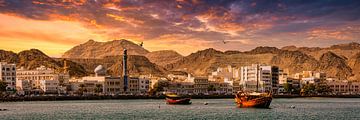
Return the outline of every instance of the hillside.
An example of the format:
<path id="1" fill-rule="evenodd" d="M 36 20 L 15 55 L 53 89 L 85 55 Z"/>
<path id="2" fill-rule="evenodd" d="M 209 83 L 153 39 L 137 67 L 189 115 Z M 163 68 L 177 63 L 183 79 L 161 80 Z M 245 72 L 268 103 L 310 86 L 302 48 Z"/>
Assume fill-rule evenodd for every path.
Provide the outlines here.
<path id="1" fill-rule="evenodd" d="M 101 59 L 69 59 L 72 61 L 81 65 L 85 68 L 88 73 L 93 74 L 94 74 L 93 70 L 99 65 L 103 65 L 107 70 L 109 75 L 112 75 L 117 76 L 122 75 L 122 56 L 108 56 Z M 129 74 L 133 76 L 149 74 L 158 75 L 162 75 L 166 72 L 162 67 L 158 66 L 155 64 L 150 62 L 146 57 L 142 56 L 135 55 L 132 55 L 128 56 L 128 64 Z"/>
<path id="2" fill-rule="evenodd" d="M 184 57 L 175 51 L 171 50 L 162 50 L 160 51 L 154 51 L 147 54 L 146 53 L 146 57 L 153 63 L 157 63 L 156 64 L 161 66 L 165 66 L 169 64 L 175 63 L 176 62 L 183 58 Z"/>
<path id="3" fill-rule="evenodd" d="M 63 65 L 64 61 L 63 59 L 56 60 L 48 56 L 41 51 L 36 49 L 32 49 L 30 50 L 26 50 L 22 51 L 17 54 L 9 51 L 6 51 L 0 50 L 0 60 L 3 61 L 11 63 L 16 63 L 17 68 L 23 67 L 29 69 L 34 69 L 43 65 L 43 66 L 55 69 L 55 71 L 60 72 L 64 71 L 63 70 L 64 64 Z M 74 77 L 79 77 L 87 75 L 87 74 L 84 68 L 78 64 L 68 61 L 69 70 L 69 74 Z"/>
<path id="4" fill-rule="evenodd" d="M 316 47 L 305 47 L 287 46 L 282 48 L 282 50 L 296 51 L 300 51 L 314 57 L 315 59 L 319 60 L 322 55 L 328 52 L 332 52 L 343 58 L 348 59 L 353 57 L 358 53 L 360 52 L 360 44 L 355 42 L 353 42 L 351 43 L 343 44 L 333 45 L 329 47 L 322 48 Z"/>
<path id="5" fill-rule="evenodd" d="M 129 55 L 145 55 L 150 52 L 140 46 L 130 41 L 126 40 L 116 40 L 105 42 L 97 42 L 93 40 L 90 40 L 85 43 L 76 46 L 69 50 L 65 52 L 62 58 L 78 58 L 87 59 L 102 58 L 108 56 L 113 56 L 122 55 L 124 49 L 127 49 Z"/>
<path id="6" fill-rule="evenodd" d="M 177 71 L 184 71 L 192 73 L 198 75 L 206 75 L 215 70 L 219 67 L 223 67 L 227 65 L 231 65 L 235 67 L 240 67 L 246 65 L 250 65 L 256 63 L 272 65 L 278 66 L 282 69 L 288 69 L 290 73 L 294 73 L 308 70 L 317 71 L 321 71 L 326 72 L 328 77 L 335 77 L 343 79 L 348 78 L 352 76 L 360 76 L 356 73 L 352 73 L 357 71 L 358 59 L 353 57 L 352 68 L 348 64 L 348 60 L 343 53 L 339 55 L 335 53 L 329 51 L 320 55 L 322 56 L 318 59 L 306 53 L 299 50 L 293 50 L 294 48 L 292 46 L 292 50 L 288 50 L 280 49 L 273 47 L 263 47 L 258 47 L 250 51 L 242 52 L 237 52 L 233 51 L 224 53 L 213 49 L 202 50 L 185 57 L 179 61 L 175 63 L 167 65 L 168 70 Z M 308 51 L 317 51 L 318 47 L 313 49 L 309 49 Z M 286 48 L 290 49 L 290 47 Z"/>

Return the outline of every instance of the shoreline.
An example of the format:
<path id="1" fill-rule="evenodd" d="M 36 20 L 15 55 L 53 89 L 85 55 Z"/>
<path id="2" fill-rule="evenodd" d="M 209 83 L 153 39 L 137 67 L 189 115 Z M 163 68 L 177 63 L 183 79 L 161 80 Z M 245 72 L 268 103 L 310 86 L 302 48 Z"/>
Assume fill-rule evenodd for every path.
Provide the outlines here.
<path id="1" fill-rule="evenodd" d="M 165 99 L 165 96 L 141 96 L 127 95 L 107 96 L 100 96 L 95 95 L 91 96 L 36 96 L 18 97 L 14 97 L 0 98 L 0 102 L 12 102 L 31 101 L 58 101 L 77 100 L 123 100 L 142 99 Z M 313 97 L 328 98 L 360 98 L 360 95 L 309 95 L 305 96 L 295 95 L 273 95 L 273 98 L 309 98 Z M 230 99 L 234 98 L 234 95 L 194 95 L 190 96 L 186 96 L 195 99 L 222 99 L 226 98 Z"/>

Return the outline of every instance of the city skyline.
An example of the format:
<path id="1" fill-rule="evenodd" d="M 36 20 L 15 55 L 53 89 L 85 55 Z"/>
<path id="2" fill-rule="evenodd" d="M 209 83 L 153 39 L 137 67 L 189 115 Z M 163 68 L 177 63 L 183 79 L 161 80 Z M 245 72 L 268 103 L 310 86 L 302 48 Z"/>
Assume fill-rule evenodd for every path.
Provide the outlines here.
<path id="1" fill-rule="evenodd" d="M 63 53 L 76 45 L 83 43 L 91 39 L 104 42 L 116 39 L 127 39 L 137 43 L 144 42 L 144 48 L 152 51 L 169 49 L 177 51 L 183 55 L 187 55 L 198 50 L 209 48 L 213 48 L 221 50 L 238 50 L 243 51 L 252 49 L 258 46 L 269 46 L 282 47 L 287 45 L 326 47 L 335 44 L 354 42 L 360 42 L 360 17 L 356 14 L 360 14 L 359 1 L 351 0 L 337 1 L 333 0 L 327 1 L 323 0 L 317 1 L 283 1 L 279 0 L 273 1 L 243 1 L 229 0 L 207 1 L 194 0 L 158 1 L 130 1 L 110 0 L 106 1 L 94 0 L 65 0 L 61 1 L 41 0 L 24 1 L 20 0 L 0 0 L 0 47 L 6 50 L 19 51 L 32 48 L 40 49 L 50 56 L 60 57 Z M 228 42 L 223 45 L 223 41 Z"/>

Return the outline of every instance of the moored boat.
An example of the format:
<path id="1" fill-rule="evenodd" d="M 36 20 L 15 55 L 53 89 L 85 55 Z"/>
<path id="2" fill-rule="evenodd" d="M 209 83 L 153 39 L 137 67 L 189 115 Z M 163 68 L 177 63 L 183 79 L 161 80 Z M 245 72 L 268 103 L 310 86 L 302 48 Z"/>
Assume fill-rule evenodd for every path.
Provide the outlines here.
<path id="1" fill-rule="evenodd" d="M 173 94 L 166 94 L 166 100 L 167 104 L 183 104 L 181 105 L 191 104 L 191 98 L 181 96 Z"/>
<path id="2" fill-rule="evenodd" d="M 272 100 L 272 96 L 271 93 L 257 93 L 259 92 L 247 93 L 239 91 L 235 96 L 235 101 L 237 105 L 237 107 L 242 108 L 269 108 L 270 105 Z"/>

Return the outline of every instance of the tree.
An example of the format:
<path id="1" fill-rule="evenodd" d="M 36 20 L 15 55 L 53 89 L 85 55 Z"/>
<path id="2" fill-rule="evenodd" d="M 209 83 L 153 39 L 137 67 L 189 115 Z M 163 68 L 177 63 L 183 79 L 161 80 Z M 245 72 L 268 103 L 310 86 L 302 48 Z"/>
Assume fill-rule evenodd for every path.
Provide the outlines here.
<path id="1" fill-rule="evenodd" d="M 168 81 L 159 81 L 154 85 L 153 89 L 152 89 L 148 92 L 152 95 L 154 95 L 158 92 L 164 91 L 164 88 L 169 86 L 169 85 Z"/>
<path id="2" fill-rule="evenodd" d="M 209 85 L 208 88 L 209 93 L 211 91 L 216 91 L 216 89 L 214 85 Z"/>
<path id="3" fill-rule="evenodd" d="M 96 84 L 95 92 L 98 93 L 104 92 L 103 91 L 103 89 L 101 84 Z"/>
<path id="4" fill-rule="evenodd" d="M 83 92 L 86 92 L 85 85 L 84 84 L 80 84 L 79 87 L 78 92 L 79 94 L 83 94 Z"/>
<path id="5" fill-rule="evenodd" d="M 307 95 L 310 94 L 314 94 L 316 92 L 315 89 L 315 85 L 313 84 L 307 84 L 303 86 L 302 91 L 303 93 Z"/>
<path id="6" fill-rule="evenodd" d="M 0 92 L 5 92 L 6 91 L 7 83 L 3 81 L 0 81 Z"/>
<path id="7" fill-rule="evenodd" d="M 291 93 L 293 89 L 292 85 L 287 83 L 285 83 L 284 86 L 284 90 L 289 93 Z"/>
<path id="8" fill-rule="evenodd" d="M 331 92 L 330 87 L 325 84 L 319 84 L 315 86 L 315 91 L 318 93 L 322 94 L 326 94 L 330 92 Z"/>

